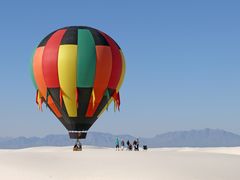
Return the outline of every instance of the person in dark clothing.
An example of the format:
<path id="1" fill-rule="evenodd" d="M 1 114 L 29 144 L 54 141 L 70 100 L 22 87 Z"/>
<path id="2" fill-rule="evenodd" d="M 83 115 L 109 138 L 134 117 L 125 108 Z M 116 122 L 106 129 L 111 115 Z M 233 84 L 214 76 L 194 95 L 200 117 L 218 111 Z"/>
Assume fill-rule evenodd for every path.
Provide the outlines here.
<path id="1" fill-rule="evenodd" d="M 119 140 L 120 139 L 116 138 L 116 143 L 115 141 L 116 149 L 118 152 L 119 150 Z"/>
<path id="2" fill-rule="evenodd" d="M 137 151 L 139 151 L 139 139 L 137 137 L 136 143 Z"/>
<path id="3" fill-rule="evenodd" d="M 125 144 L 124 140 L 122 138 L 121 145 L 121 150 L 124 150 Z"/>
<path id="4" fill-rule="evenodd" d="M 137 148 L 137 141 L 135 139 L 133 142 L 134 149 L 136 152 Z"/>
<path id="5" fill-rule="evenodd" d="M 133 144 L 129 143 L 129 148 L 128 148 L 131 152 L 132 150 L 132 145 Z"/>
<path id="6" fill-rule="evenodd" d="M 132 150 L 132 146 L 129 140 L 127 142 L 128 150 L 132 151 L 130 150 Z"/>
<path id="7" fill-rule="evenodd" d="M 127 144 L 128 148 L 130 143 L 129 141 L 129 139 L 126 144 Z"/>

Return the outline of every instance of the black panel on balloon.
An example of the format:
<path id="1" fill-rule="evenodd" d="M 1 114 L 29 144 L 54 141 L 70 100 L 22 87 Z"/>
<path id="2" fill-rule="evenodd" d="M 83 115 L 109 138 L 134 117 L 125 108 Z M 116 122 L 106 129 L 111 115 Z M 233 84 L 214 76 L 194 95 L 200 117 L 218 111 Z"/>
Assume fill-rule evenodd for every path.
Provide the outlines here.
<path id="1" fill-rule="evenodd" d="M 87 113 L 88 106 L 91 96 L 92 92 L 92 88 L 80 88 L 76 89 L 78 90 L 78 116 L 85 117 L 86 111 Z"/>
<path id="2" fill-rule="evenodd" d="M 49 34 L 39 43 L 38 47 L 45 46 L 47 42 L 50 38 L 56 31 L 53 32 Z"/>
<path id="3" fill-rule="evenodd" d="M 92 92 L 92 88 L 78 88 L 78 106 L 77 117 L 69 117 L 64 103 L 64 100 L 62 98 L 62 105 L 60 105 L 60 88 L 49 88 L 48 91 L 49 94 L 52 98 L 55 104 L 61 113 L 62 115 L 62 119 L 59 119 L 68 130 L 79 131 L 87 131 L 93 124 L 97 119 L 97 117 L 108 102 L 112 96 L 115 91 L 114 89 L 108 89 L 108 92 L 109 96 L 105 95 L 104 95 L 95 112 L 93 117 L 86 117 L 85 115 L 87 111 Z"/>
<path id="4" fill-rule="evenodd" d="M 49 94 L 52 98 L 55 104 L 58 108 L 59 110 L 60 104 L 60 88 L 48 88 L 47 90 Z"/>
<path id="5" fill-rule="evenodd" d="M 87 135 L 87 133 L 85 132 L 69 132 L 69 137 L 72 139 L 85 139 Z"/>
<path id="6" fill-rule="evenodd" d="M 106 40 L 102 34 L 96 30 L 91 28 L 89 28 L 90 31 L 94 39 L 95 43 L 95 45 L 98 45 L 109 46 L 108 42 Z"/>
<path id="7" fill-rule="evenodd" d="M 62 107 L 60 104 L 60 88 L 51 88 L 47 89 L 47 90 L 49 94 L 52 98 L 54 102 L 54 103 L 60 112 L 61 112 L 62 116 L 63 119 L 68 128 L 66 129 L 72 128 L 72 125 L 70 121 L 69 120 L 67 112 L 65 106 L 63 99 L 62 102 Z"/>
<path id="8" fill-rule="evenodd" d="M 92 125 L 95 121 L 96 121 L 97 117 L 89 117 L 91 118 L 85 117 L 69 117 L 70 122 L 71 121 L 73 129 L 69 129 L 71 130 L 78 131 L 87 131 Z"/>
<path id="9" fill-rule="evenodd" d="M 94 114 L 95 117 L 96 115 L 96 117 L 101 113 L 102 109 L 106 106 L 112 95 L 114 91 L 112 93 L 112 90 L 108 88 L 109 97 L 105 95 L 103 97 L 96 110 Z"/>
<path id="10" fill-rule="evenodd" d="M 68 123 L 63 117 L 60 118 L 55 115 L 57 117 L 55 118 L 59 118 L 58 119 L 63 125 L 66 129 L 69 129 L 70 127 L 69 121 Z M 55 114 L 49 105 L 47 105 L 47 106 L 53 114 Z"/>
<path id="11" fill-rule="evenodd" d="M 117 90 L 109 88 L 108 87 L 108 91 L 111 98 L 112 97 L 114 92 Z"/>
<path id="12" fill-rule="evenodd" d="M 61 41 L 61 45 L 68 44 L 72 44 L 77 45 L 78 41 L 77 43 L 78 39 L 78 29 L 75 27 L 69 27 L 71 28 L 67 28 L 67 30 L 64 35 Z"/>

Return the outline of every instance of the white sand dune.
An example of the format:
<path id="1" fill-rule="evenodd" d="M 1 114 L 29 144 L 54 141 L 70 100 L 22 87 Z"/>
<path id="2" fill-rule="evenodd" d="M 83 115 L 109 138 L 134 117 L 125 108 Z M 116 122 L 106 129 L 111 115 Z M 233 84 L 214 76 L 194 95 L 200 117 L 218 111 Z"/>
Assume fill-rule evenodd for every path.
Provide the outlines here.
<path id="1" fill-rule="evenodd" d="M 147 151 L 132 152 L 126 151 L 116 151 L 112 149 L 86 147 L 82 152 L 73 152 L 71 147 L 40 147 L 36 148 L 30 148 L 18 150 L 0 150 L 0 180 L 43 180 L 47 179 L 56 180 L 64 180 L 68 179 L 75 180 L 147 180 L 236 180 L 240 179 L 240 147 L 228 148 L 167 148 L 151 149 Z"/>

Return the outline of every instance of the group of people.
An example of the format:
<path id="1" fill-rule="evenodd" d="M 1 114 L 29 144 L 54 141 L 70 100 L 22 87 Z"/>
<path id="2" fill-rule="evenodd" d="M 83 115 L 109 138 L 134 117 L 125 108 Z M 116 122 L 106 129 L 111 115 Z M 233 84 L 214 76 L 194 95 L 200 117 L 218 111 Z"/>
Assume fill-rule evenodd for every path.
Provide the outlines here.
<path id="1" fill-rule="evenodd" d="M 139 151 L 139 143 L 140 145 L 139 140 L 137 137 L 136 141 L 135 139 L 131 145 L 131 142 L 129 140 L 126 142 L 127 148 L 126 150 L 133 151 L 131 150 Z M 116 149 L 117 151 L 122 150 L 122 152 L 125 148 L 125 142 L 122 138 L 121 143 L 117 137 L 116 139 Z"/>

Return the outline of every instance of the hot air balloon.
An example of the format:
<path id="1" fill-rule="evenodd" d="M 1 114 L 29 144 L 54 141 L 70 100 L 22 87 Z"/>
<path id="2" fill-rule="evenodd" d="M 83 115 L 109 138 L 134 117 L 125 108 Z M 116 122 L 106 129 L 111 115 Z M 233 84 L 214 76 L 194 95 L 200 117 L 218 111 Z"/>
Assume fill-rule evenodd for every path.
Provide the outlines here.
<path id="1" fill-rule="evenodd" d="M 41 110 L 44 102 L 46 105 L 65 127 L 68 130 L 70 138 L 79 140 L 85 138 L 89 129 L 98 118 L 108 107 L 111 102 L 114 101 L 114 108 L 119 110 L 120 104 L 120 99 L 119 90 L 123 82 L 125 73 L 125 62 L 123 53 L 117 43 L 109 36 L 103 32 L 93 28 L 82 26 L 72 26 L 59 29 L 46 36 L 38 45 L 34 53 L 31 67 L 32 71 L 32 77 L 36 90 L 36 102 Z"/>

